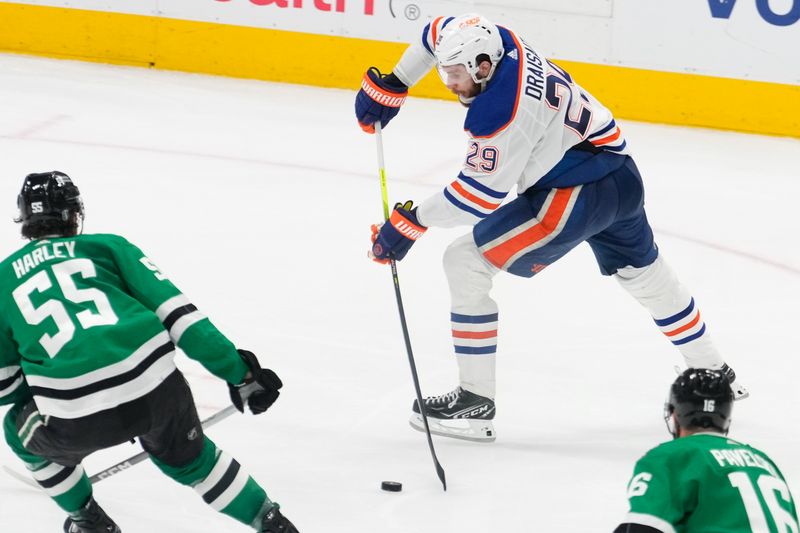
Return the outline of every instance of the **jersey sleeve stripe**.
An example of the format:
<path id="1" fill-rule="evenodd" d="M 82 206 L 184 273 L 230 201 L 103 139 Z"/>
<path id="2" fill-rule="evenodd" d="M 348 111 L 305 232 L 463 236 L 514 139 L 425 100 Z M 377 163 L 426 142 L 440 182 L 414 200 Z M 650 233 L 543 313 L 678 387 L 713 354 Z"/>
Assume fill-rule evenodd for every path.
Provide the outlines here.
<path id="1" fill-rule="evenodd" d="M 648 514 L 642 513 L 628 512 L 624 518 L 623 523 L 628 523 L 639 524 L 655 528 L 663 533 L 676 533 L 675 528 L 668 522 L 656 516 Z"/>
<path id="2" fill-rule="evenodd" d="M 591 140 L 591 139 L 601 137 L 608 133 L 610 131 L 617 127 L 614 119 L 610 119 L 612 120 L 605 126 L 599 130 L 589 135 L 587 138 Z"/>
<path id="3" fill-rule="evenodd" d="M 2 387 L 2 382 L 7 379 L 15 377 L 20 371 L 20 365 L 11 365 L 4 367 L 0 367 L 0 387 Z"/>
<path id="4" fill-rule="evenodd" d="M 5 380 L 0 380 L 0 398 L 8 396 L 20 387 L 23 382 L 23 377 L 20 369 L 16 374 Z"/>
<path id="5" fill-rule="evenodd" d="M 492 211 L 499 207 L 500 203 L 491 203 L 475 195 L 464 189 L 458 181 L 453 181 L 450 185 L 461 197 L 472 203 L 489 210 Z"/>
<path id="6" fill-rule="evenodd" d="M 608 144 L 614 143 L 621 135 L 621 130 L 617 126 L 613 132 L 606 136 L 598 138 L 592 139 L 590 142 L 596 146 L 602 146 Z"/>
<path id="7" fill-rule="evenodd" d="M 175 322 L 174 326 L 170 330 L 170 337 L 177 345 L 185 332 L 193 325 L 198 322 L 205 319 L 206 316 L 196 311 L 183 316 Z"/>
<path id="8" fill-rule="evenodd" d="M 179 308 L 190 304 L 191 303 L 187 297 L 182 294 L 178 294 L 162 303 L 156 310 L 156 314 L 163 323 L 173 311 Z"/>
<path id="9" fill-rule="evenodd" d="M 168 330 L 170 338 L 177 344 L 184 333 L 190 326 L 206 318 L 188 299 L 185 295 L 181 294 L 169 299 L 157 308 L 156 313 L 167 331 Z"/>
<path id="10" fill-rule="evenodd" d="M 606 145 L 602 147 L 605 151 L 606 150 L 614 152 L 621 152 L 625 151 L 626 145 L 627 144 L 625 140 L 623 140 L 622 143 L 617 146 L 610 146 Z"/>
<path id="11" fill-rule="evenodd" d="M 167 330 L 171 330 L 174 325 L 180 318 L 197 310 L 196 306 L 192 304 L 188 304 L 175 309 L 168 315 L 163 319 L 162 323 Z"/>
<path id="12" fill-rule="evenodd" d="M 500 192 L 490 188 L 473 178 L 466 176 L 463 172 L 459 174 L 458 178 L 462 181 L 481 192 L 491 197 L 502 200 L 507 196 L 507 193 Z"/>
<path id="13" fill-rule="evenodd" d="M 481 219 L 485 218 L 489 213 L 484 213 L 459 201 L 446 187 L 443 192 L 446 199 L 456 207 Z"/>

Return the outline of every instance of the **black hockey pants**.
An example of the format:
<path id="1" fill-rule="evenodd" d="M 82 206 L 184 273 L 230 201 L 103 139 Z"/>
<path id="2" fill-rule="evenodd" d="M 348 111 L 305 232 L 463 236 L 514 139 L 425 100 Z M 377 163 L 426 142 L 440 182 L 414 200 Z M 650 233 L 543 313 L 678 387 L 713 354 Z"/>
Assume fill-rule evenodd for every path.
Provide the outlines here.
<path id="1" fill-rule="evenodd" d="M 201 454 L 204 445 L 203 432 L 189 387 L 180 371 L 176 370 L 151 392 L 138 399 L 101 412 L 77 419 L 45 418 L 44 425 L 35 430 L 29 441 L 25 445 L 25 449 L 54 463 L 66 466 L 76 466 L 90 453 L 120 444 L 138 437 L 143 448 L 151 455 L 167 465 L 180 466 L 191 462 Z M 25 423 L 38 408 L 32 400 L 16 416 L 17 430 L 21 431 Z"/>

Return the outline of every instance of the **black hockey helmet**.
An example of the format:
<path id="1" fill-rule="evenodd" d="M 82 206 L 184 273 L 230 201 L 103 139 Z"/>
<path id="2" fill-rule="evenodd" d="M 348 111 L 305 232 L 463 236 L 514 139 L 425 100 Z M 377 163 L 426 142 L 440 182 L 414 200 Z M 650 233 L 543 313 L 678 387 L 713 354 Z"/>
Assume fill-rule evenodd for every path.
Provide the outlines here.
<path id="1" fill-rule="evenodd" d="M 665 420 L 670 433 L 677 439 L 679 428 L 698 430 L 706 429 L 727 434 L 730 423 L 734 395 L 727 375 L 720 370 L 689 368 L 682 373 L 671 385 L 668 399 L 665 405 Z M 672 417 L 674 413 L 677 420 L 677 428 L 673 423 Z"/>
<path id="2" fill-rule="evenodd" d="M 59 171 L 29 174 L 25 179 L 17 200 L 19 215 L 15 222 L 22 224 L 21 232 L 24 237 L 34 239 L 46 236 L 72 236 L 80 232 L 84 215 L 84 209 L 79 190 L 68 175 Z"/>

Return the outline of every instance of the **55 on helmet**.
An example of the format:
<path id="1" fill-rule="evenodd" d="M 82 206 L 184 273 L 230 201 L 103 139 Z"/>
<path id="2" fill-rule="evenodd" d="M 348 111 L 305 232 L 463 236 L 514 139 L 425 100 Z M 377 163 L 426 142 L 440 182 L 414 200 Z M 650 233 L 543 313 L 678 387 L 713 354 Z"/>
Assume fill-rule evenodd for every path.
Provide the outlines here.
<path id="1" fill-rule="evenodd" d="M 17 200 L 19 215 L 14 221 L 22 224 L 21 230 L 23 237 L 31 239 L 46 237 L 73 236 L 81 232 L 84 215 L 84 207 L 78 188 L 67 174 L 59 171 L 29 174 L 25 179 Z"/>

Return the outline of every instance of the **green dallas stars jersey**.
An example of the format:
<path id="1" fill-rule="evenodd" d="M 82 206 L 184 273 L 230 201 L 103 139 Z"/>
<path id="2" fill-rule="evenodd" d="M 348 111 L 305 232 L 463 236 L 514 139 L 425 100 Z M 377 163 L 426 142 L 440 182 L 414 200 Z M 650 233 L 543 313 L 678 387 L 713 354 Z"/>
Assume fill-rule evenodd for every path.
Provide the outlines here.
<path id="1" fill-rule="evenodd" d="M 630 510 L 623 523 L 645 525 L 666 533 L 799 533 L 795 504 L 784 479 L 774 462 L 761 451 L 716 433 L 700 433 L 667 442 L 649 451 L 636 465 L 628 490 Z"/>
<path id="2" fill-rule="evenodd" d="M 242 381 L 248 369 L 234 347 L 144 255 L 139 249 L 120 236 L 99 234 L 32 241 L 0 263 L 0 404 L 27 400 L 32 394 L 41 414 L 70 419 L 86 416 L 138 398 L 151 391 L 176 369 L 173 361 L 176 344 L 187 354 L 221 379 L 234 383 Z"/>

